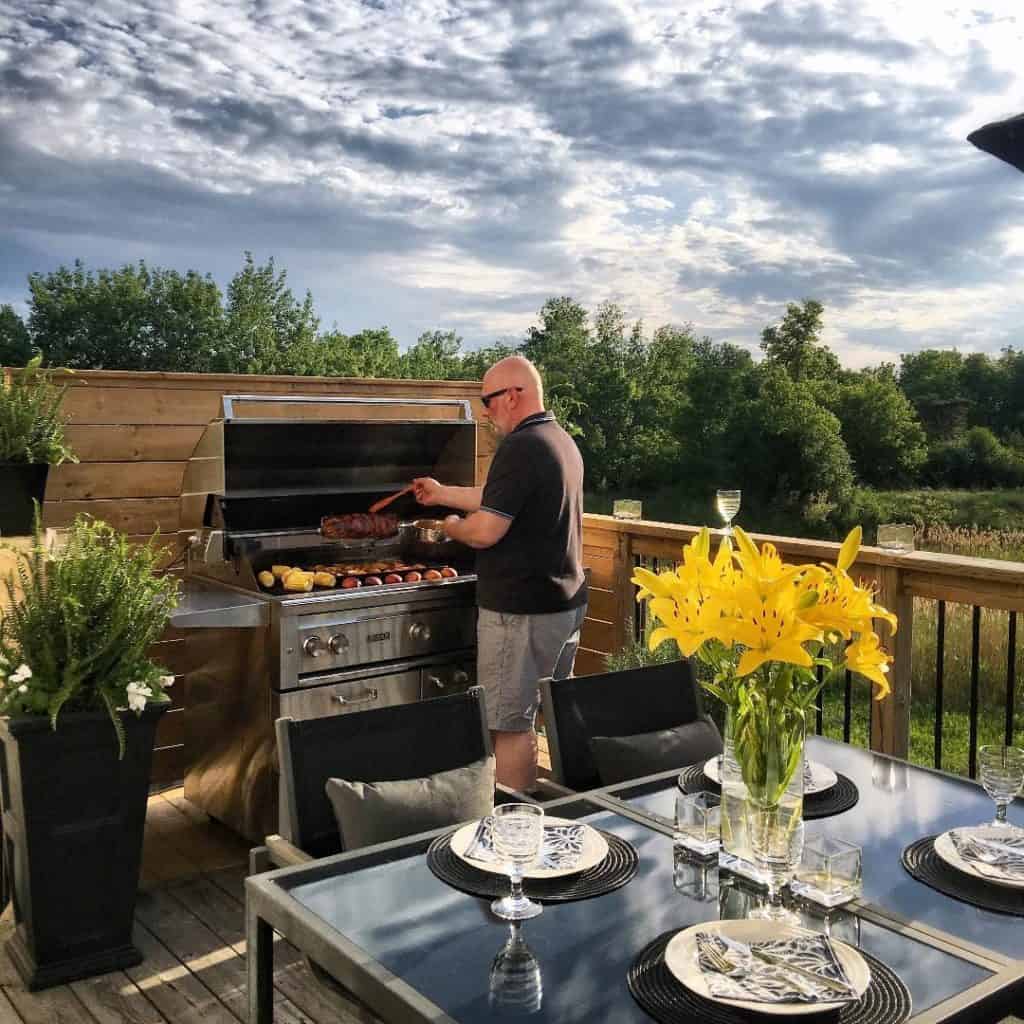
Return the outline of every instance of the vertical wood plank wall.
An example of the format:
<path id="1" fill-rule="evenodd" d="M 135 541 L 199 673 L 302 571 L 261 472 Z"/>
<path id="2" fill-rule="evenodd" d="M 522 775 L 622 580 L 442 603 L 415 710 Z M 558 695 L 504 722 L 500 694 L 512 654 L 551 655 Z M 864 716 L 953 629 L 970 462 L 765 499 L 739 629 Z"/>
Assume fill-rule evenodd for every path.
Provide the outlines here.
<path id="1" fill-rule="evenodd" d="M 480 422 L 479 383 L 328 378 L 144 373 L 121 371 L 82 371 L 69 378 L 70 387 L 64 407 L 69 420 L 68 437 L 81 463 L 56 467 L 49 475 L 43 514 L 45 526 L 67 527 L 79 512 L 90 513 L 140 541 L 158 529 L 177 553 L 184 549 L 178 535 L 178 504 L 185 464 L 208 423 L 221 415 L 223 394 L 282 394 L 471 400 L 478 427 L 477 481 L 482 483 L 495 448 L 494 435 Z M 160 725 L 154 762 L 154 783 L 183 777 L 183 719 L 180 683 L 172 688 L 173 704 Z M 178 676 L 184 662 L 184 634 L 170 630 L 154 648 L 154 657 Z"/>

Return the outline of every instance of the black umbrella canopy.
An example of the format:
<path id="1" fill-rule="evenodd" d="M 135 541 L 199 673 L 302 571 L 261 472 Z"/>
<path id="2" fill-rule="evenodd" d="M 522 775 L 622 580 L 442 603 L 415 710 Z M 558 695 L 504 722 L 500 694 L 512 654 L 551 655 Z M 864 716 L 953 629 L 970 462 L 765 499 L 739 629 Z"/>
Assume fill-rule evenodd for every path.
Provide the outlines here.
<path id="1" fill-rule="evenodd" d="M 967 138 L 976 147 L 1009 163 L 1024 172 L 1024 113 L 1008 119 L 988 124 L 972 132 Z"/>

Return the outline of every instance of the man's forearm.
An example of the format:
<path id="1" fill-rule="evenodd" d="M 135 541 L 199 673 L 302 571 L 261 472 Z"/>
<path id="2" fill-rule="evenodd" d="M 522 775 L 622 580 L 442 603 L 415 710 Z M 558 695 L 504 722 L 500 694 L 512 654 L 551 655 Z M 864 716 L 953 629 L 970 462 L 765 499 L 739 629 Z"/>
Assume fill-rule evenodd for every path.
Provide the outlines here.
<path id="1" fill-rule="evenodd" d="M 490 533 L 487 521 L 490 517 L 486 514 L 472 514 L 461 519 L 453 515 L 448 517 L 445 522 L 445 530 L 449 537 L 475 549 L 481 549 L 489 547 L 495 543 L 495 539 Z"/>
<path id="2" fill-rule="evenodd" d="M 466 512 L 474 512 L 480 509 L 483 487 L 463 487 L 451 485 L 444 485 L 441 490 L 439 504 Z"/>

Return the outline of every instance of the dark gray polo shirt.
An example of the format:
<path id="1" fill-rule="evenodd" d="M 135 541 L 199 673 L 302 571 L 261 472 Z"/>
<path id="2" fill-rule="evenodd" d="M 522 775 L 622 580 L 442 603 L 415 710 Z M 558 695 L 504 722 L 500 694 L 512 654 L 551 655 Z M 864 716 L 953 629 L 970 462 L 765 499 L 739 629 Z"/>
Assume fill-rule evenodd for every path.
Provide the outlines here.
<path id="1" fill-rule="evenodd" d="M 548 411 L 525 418 L 501 443 L 493 459 L 483 491 L 481 508 L 511 521 L 506 535 L 491 547 L 477 552 L 477 597 L 479 606 L 492 611 L 521 614 L 551 613 L 580 607 L 588 601 L 582 562 L 583 462 L 576 444 Z"/>

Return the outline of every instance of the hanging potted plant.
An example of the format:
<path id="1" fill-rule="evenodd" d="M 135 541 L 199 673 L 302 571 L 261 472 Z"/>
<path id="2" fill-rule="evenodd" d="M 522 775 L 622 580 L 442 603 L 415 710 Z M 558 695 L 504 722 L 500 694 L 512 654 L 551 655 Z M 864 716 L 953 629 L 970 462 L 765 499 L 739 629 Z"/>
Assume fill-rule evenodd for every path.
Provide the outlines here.
<path id="1" fill-rule="evenodd" d="M 37 356 L 21 371 L 0 382 L 0 515 L 0 536 L 29 535 L 32 531 L 34 502 L 42 505 L 49 467 L 67 461 L 78 462 L 66 443 L 61 408 L 67 388 L 54 385 L 49 373 L 41 369 L 41 356 Z"/>
<path id="2" fill-rule="evenodd" d="M 5 869 L 13 899 L 16 927 L 6 947 L 28 989 L 34 990 L 142 962 L 131 938 L 155 730 L 169 699 L 165 691 L 174 679 L 148 657 L 148 647 L 161 636 L 178 595 L 175 578 L 157 574 L 160 550 L 155 541 L 137 547 L 110 526 L 82 515 L 76 519 L 59 551 L 51 552 L 43 544 L 37 515 L 34 548 L 20 559 L 17 576 L 4 581 L 6 602 L 0 601 L 0 714 Z"/>

